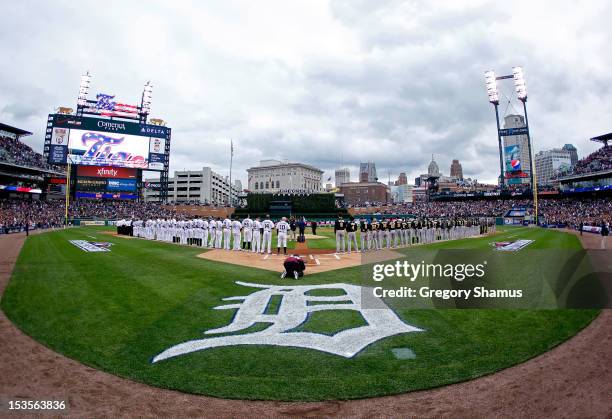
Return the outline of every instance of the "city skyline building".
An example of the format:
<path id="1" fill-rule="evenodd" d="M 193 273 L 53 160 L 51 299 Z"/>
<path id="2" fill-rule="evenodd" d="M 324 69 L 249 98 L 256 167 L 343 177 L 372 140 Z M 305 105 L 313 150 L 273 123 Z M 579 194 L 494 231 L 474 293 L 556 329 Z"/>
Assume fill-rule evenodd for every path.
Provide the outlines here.
<path id="1" fill-rule="evenodd" d="M 360 182 L 377 182 L 378 180 L 377 172 L 375 163 L 371 161 L 367 161 L 369 162 L 364 162 L 360 163 L 359 178 Z"/>
<path id="2" fill-rule="evenodd" d="M 350 172 L 349 168 L 345 167 L 344 168 L 336 169 L 335 172 L 335 186 L 338 187 L 343 183 L 347 183 L 350 182 Z"/>
<path id="3" fill-rule="evenodd" d="M 251 193 L 277 193 L 285 191 L 298 191 L 306 193 L 317 193 L 322 191 L 322 177 L 323 171 L 313 166 L 307 164 L 296 162 L 283 162 L 276 160 L 262 160 L 259 165 L 247 169 L 248 177 L 248 188 Z"/>
<path id="4" fill-rule="evenodd" d="M 458 159 L 453 159 L 451 164 L 450 171 L 450 176 L 458 179 L 461 180 L 463 179 L 463 175 L 462 166 Z"/>

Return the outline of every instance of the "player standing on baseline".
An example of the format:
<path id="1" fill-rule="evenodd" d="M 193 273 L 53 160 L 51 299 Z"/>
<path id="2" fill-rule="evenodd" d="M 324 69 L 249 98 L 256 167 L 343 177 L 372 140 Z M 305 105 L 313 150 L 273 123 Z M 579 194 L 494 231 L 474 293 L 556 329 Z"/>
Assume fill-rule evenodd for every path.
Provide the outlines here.
<path id="1" fill-rule="evenodd" d="M 380 244 L 381 248 L 390 248 L 390 220 L 385 218 L 383 218 L 380 228 L 381 232 L 380 239 L 381 243 Z"/>
<path id="2" fill-rule="evenodd" d="M 241 235 L 242 223 L 237 219 L 236 219 L 231 222 L 232 233 L 233 237 L 233 250 L 236 251 L 240 251 L 241 249 Z"/>
<path id="3" fill-rule="evenodd" d="M 255 221 L 253 222 L 252 231 L 252 250 L 250 250 L 254 253 L 259 253 L 261 249 L 261 230 L 263 227 L 259 217 L 256 217 Z"/>
<path id="4" fill-rule="evenodd" d="M 270 216 L 266 214 L 266 219 L 262 222 L 263 228 L 263 239 L 261 253 L 266 252 L 266 247 L 269 255 L 271 252 L 271 245 L 272 231 L 274 228 L 274 223 L 270 220 Z"/>
<path id="5" fill-rule="evenodd" d="M 208 246 L 209 248 L 213 248 L 215 247 L 216 233 L 216 221 L 211 216 L 209 219 L 209 236 L 210 240 Z"/>
<path id="6" fill-rule="evenodd" d="M 361 250 L 362 253 L 365 252 L 368 247 L 369 239 L 368 224 L 365 218 L 361 218 L 359 225 L 360 234 Z"/>
<path id="7" fill-rule="evenodd" d="M 250 218 L 248 214 L 247 216 L 248 217 L 244 219 L 242 223 L 243 227 L 243 244 L 242 248 L 247 251 L 251 250 L 251 245 L 253 233 L 253 222 Z"/>
<path id="8" fill-rule="evenodd" d="M 352 243 L 354 243 L 355 247 L 355 251 L 359 252 L 359 249 L 356 236 L 356 232 L 358 228 L 358 224 L 357 223 L 354 219 L 355 218 L 351 216 L 349 221 L 347 224 L 347 242 L 348 252 L 350 255 L 352 248 Z"/>
<path id="9" fill-rule="evenodd" d="M 231 233 L 231 221 L 229 218 L 225 218 L 222 223 L 223 239 L 223 247 L 226 251 L 231 249 L 230 245 Z"/>
<path id="10" fill-rule="evenodd" d="M 208 240 L 209 224 L 207 220 L 206 219 L 202 219 L 200 220 L 201 224 L 201 230 L 202 228 L 201 236 L 202 234 L 201 242 L 201 246 L 203 247 L 207 247 L 208 245 Z"/>
<path id="11" fill-rule="evenodd" d="M 222 222 L 220 217 L 218 217 L 215 223 L 216 223 L 215 236 L 216 236 L 215 243 L 215 248 L 221 249 L 222 247 L 223 233 L 223 222 Z"/>
<path id="12" fill-rule="evenodd" d="M 277 254 L 280 254 L 280 248 L 283 247 L 284 253 L 286 256 L 287 252 L 287 236 L 289 229 L 290 231 L 290 226 L 287 222 L 287 217 L 282 217 L 281 221 L 276 225 L 277 233 Z"/>
<path id="13" fill-rule="evenodd" d="M 380 226 L 378 221 L 376 218 L 372 218 L 369 224 L 370 232 L 371 245 L 368 250 L 379 250 L 379 244 L 378 231 Z"/>
<path id="14" fill-rule="evenodd" d="M 340 214 L 335 222 L 334 226 L 334 230 L 336 238 L 336 253 L 344 253 L 345 249 L 345 245 L 346 223 Z"/>

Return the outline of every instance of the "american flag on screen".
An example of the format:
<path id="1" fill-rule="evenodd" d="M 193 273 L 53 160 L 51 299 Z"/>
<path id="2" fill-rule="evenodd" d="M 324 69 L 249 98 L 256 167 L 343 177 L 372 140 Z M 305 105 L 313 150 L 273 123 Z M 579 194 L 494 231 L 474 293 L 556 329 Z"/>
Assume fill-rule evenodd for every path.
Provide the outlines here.
<path id="1" fill-rule="evenodd" d="M 101 93 L 96 95 L 97 102 L 96 103 L 96 110 L 103 116 L 121 116 L 132 117 L 138 114 L 138 107 L 134 105 L 130 105 L 126 104 L 118 103 L 112 100 L 116 97 L 113 95 L 103 94 Z"/>

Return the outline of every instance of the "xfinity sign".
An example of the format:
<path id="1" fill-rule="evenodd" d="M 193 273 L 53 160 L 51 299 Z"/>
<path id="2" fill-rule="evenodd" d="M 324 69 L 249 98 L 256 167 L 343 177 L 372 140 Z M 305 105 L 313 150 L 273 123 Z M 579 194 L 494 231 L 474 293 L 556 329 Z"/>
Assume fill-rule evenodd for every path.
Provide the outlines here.
<path id="1" fill-rule="evenodd" d="M 106 168 L 102 167 L 97 170 L 97 172 L 98 176 L 103 177 L 113 177 L 113 178 L 117 176 L 117 170 L 112 168 Z"/>

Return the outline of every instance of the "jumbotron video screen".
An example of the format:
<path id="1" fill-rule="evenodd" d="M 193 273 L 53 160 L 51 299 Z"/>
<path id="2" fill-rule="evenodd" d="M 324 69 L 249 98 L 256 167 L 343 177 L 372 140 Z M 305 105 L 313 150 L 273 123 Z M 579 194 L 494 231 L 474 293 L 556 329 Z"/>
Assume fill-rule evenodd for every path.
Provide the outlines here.
<path id="1" fill-rule="evenodd" d="M 104 166 L 159 171 L 163 170 L 166 157 L 165 152 L 165 143 L 168 133 L 168 128 L 160 126 L 102 119 L 62 115 L 51 115 L 47 129 L 52 131 L 49 159 L 49 164 L 73 164 L 81 166 Z"/>

